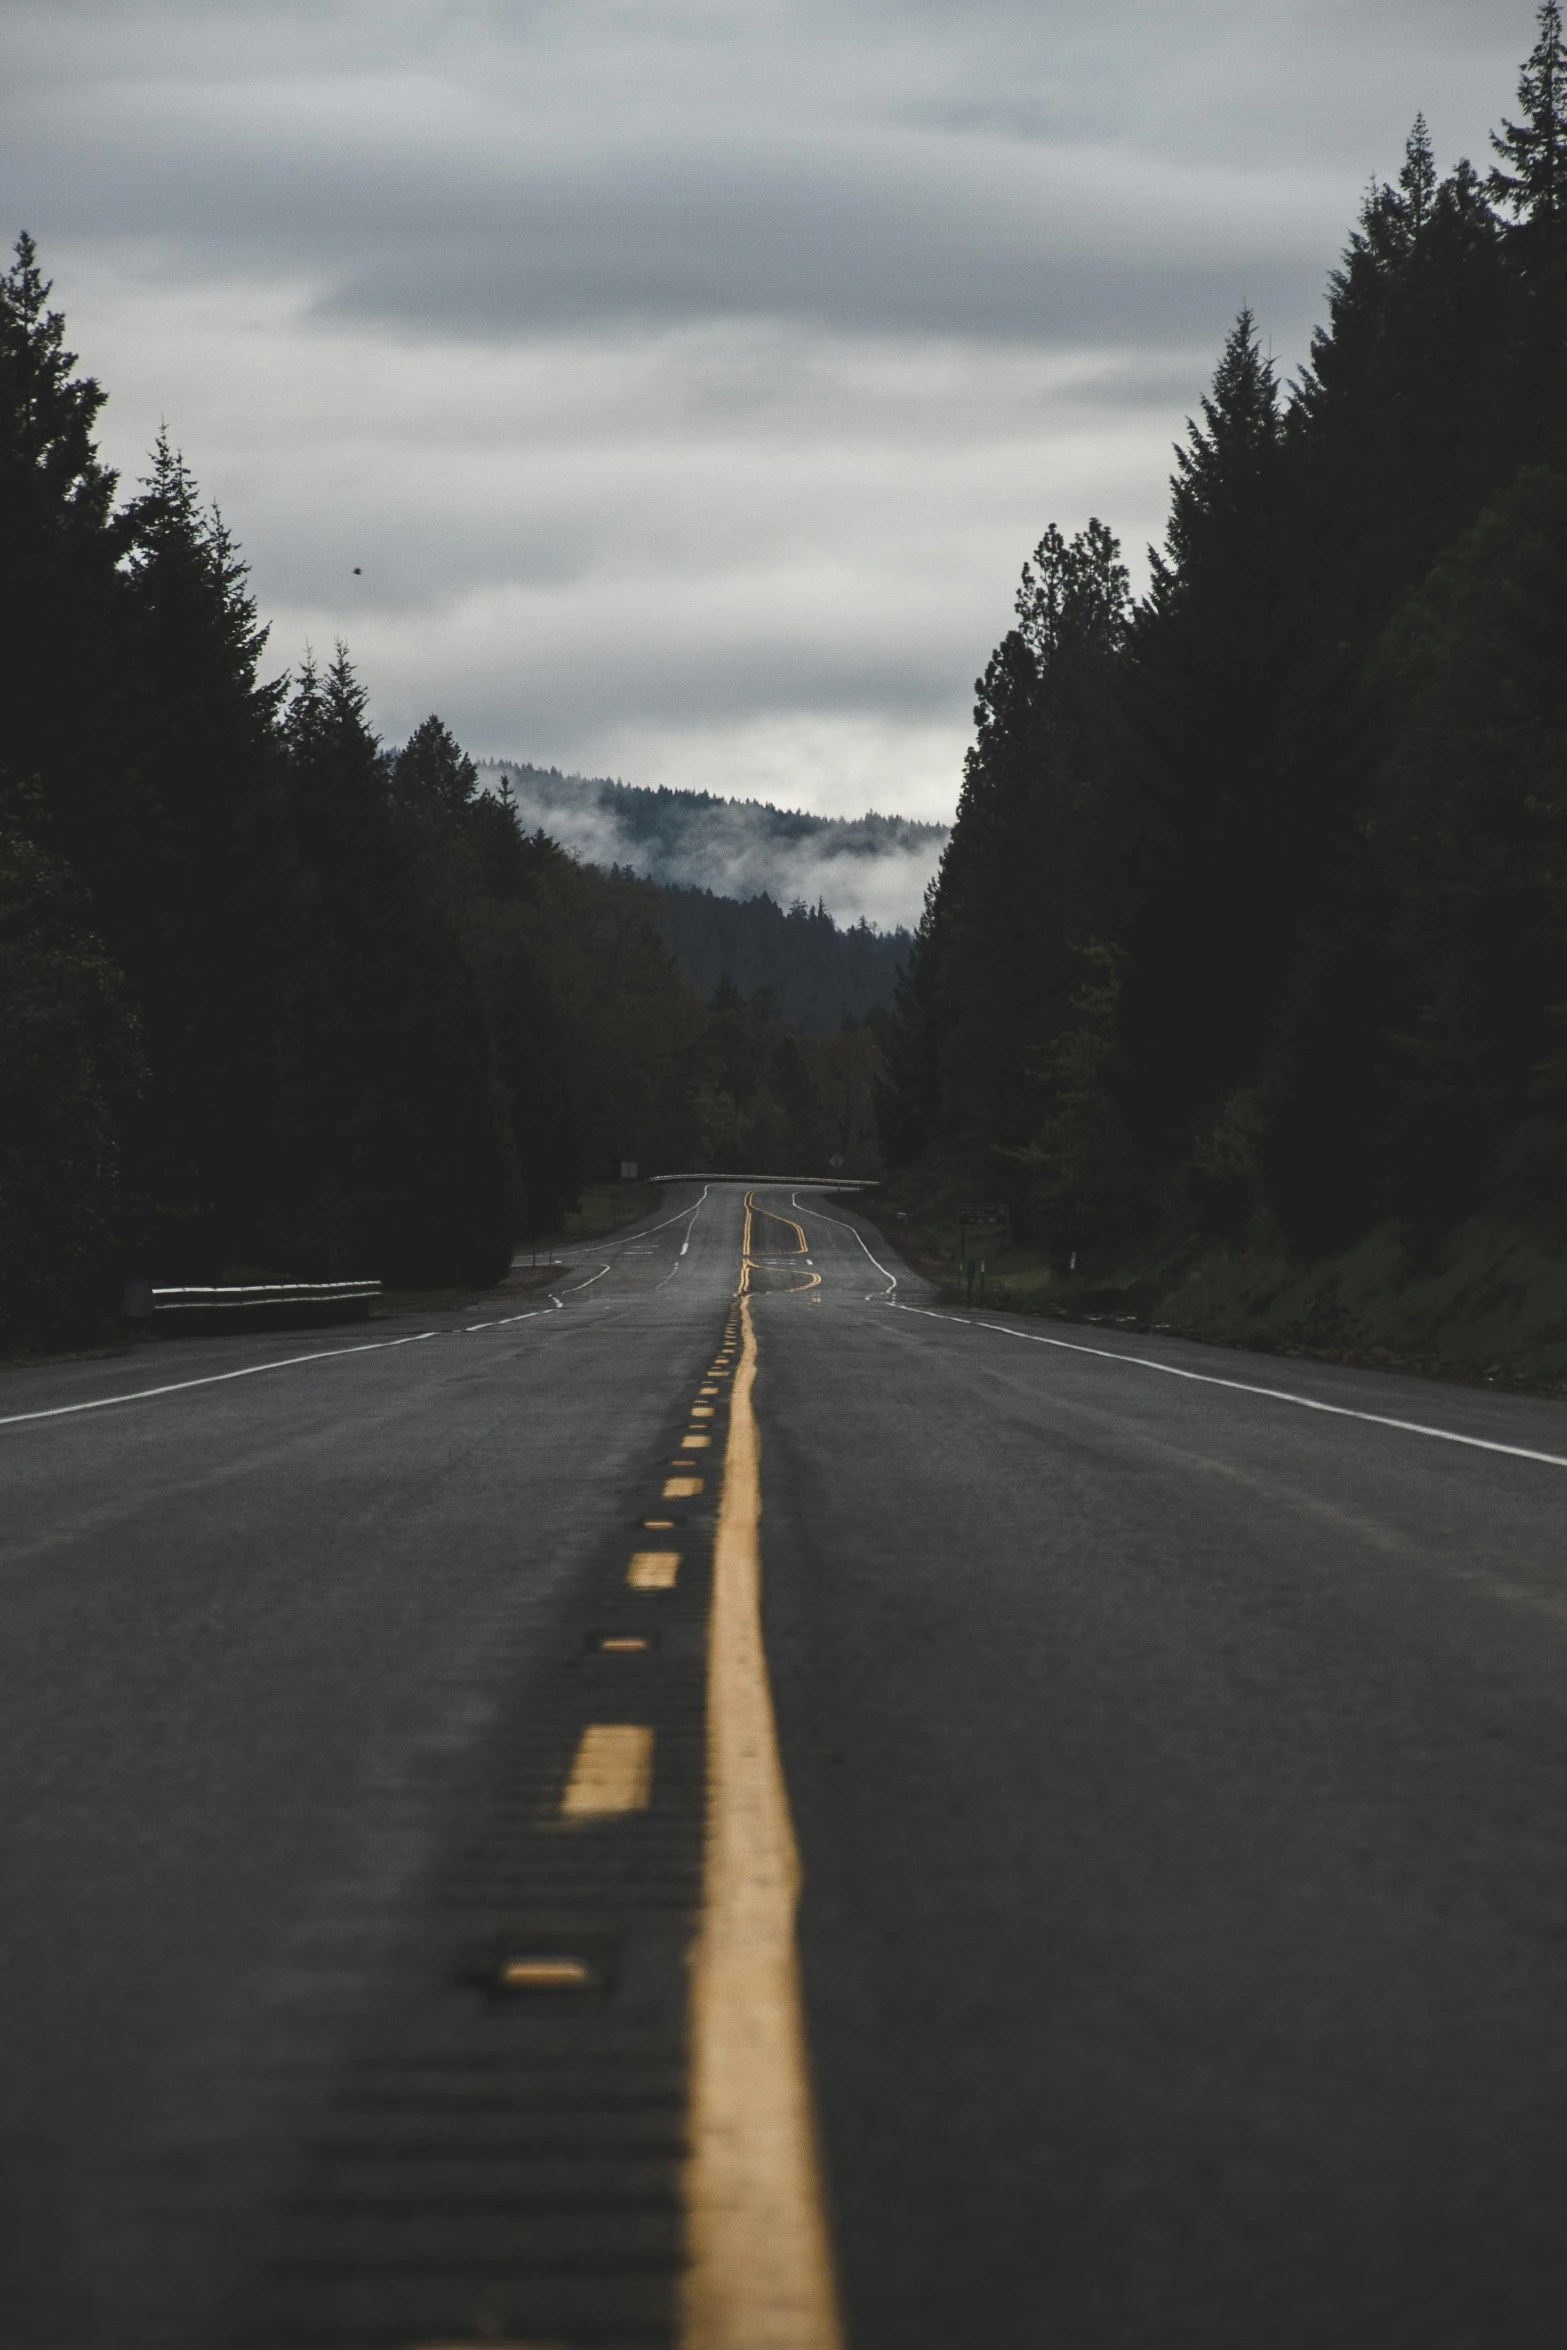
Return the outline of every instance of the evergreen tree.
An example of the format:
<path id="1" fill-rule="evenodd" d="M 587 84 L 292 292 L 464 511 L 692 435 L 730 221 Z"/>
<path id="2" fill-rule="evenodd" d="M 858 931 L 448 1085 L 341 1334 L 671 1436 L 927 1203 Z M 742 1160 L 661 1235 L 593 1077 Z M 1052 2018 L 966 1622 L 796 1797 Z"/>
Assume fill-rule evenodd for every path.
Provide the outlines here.
<path id="1" fill-rule="evenodd" d="M 1121 883 L 1121 811 L 1113 785 L 1116 718 L 1112 679 L 1126 636 L 1128 590 L 1117 542 L 1095 519 L 1071 542 L 1052 526 L 1025 568 L 1017 600 L 1018 625 L 998 646 L 976 690 L 976 741 L 967 758 L 957 819 L 914 949 L 902 1016 L 925 1023 L 925 1042 L 910 1040 L 894 1057 L 894 1070 L 923 1068 L 931 1096 L 921 1116 L 948 1142 L 967 1149 L 991 1140 L 1014 1146 L 1026 1140 L 1037 1105 L 1030 1070 L 1043 1044 L 1069 1016 L 1076 944 L 1113 920 Z"/>
<path id="2" fill-rule="evenodd" d="M 1567 1171 L 1567 1057 L 1561 1046 L 1562 1007 L 1567 1005 L 1567 527 L 1567 475 L 1528 467 L 1433 570 L 1391 627 L 1373 672 L 1392 710 L 1392 743 L 1371 801 L 1369 832 L 1385 895 L 1394 984 L 1384 1003 L 1384 1111 L 1379 1123 L 1385 1205 L 1428 1222 L 1452 1221 L 1487 1196 L 1534 1208 Z"/>
<path id="3" fill-rule="evenodd" d="M 1273 364 L 1262 352 L 1252 314 L 1243 310 L 1225 346 L 1210 393 L 1177 458 L 1165 552 L 1154 555 L 1151 594 L 1137 614 L 1130 640 L 1128 690 L 1142 799 L 1143 889 L 1130 944 L 1124 1011 L 1138 1122 L 1153 1159 L 1177 1162 L 1256 1059 L 1283 979 L 1298 912 L 1298 865 L 1306 812 L 1284 790 L 1282 738 L 1294 614 L 1285 524 L 1284 443 Z"/>
<path id="4" fill-rule="evenodd" d="M 1507 121 L 1492 141 L 1500 162 L 1490 177 L 1491 194 L 1514 217 L 1507 239 L 1518 291 L 1517 339 L 1514 360 L 1515 394 L 1526 426 L 1525 458 L 1567 464 L 1567 54 L 1559 0 L 1545 0 L 1538 13 L 1538 40 L 1522 70 L 1517 92 L 1522 121 Z"/>
<path id="5" fill-rule="evenodd" d="M 115 569 L 127 541 L 113 509 L 116 478 L 98 459 L 93 431 L 106 395 L 94 379 L 75 376 L 76 355 L 64 347 L 64 316 L 47 308 L 51 285 L 42 277 L 33 240 L 19 237 L 12 268 L 0 279 L 0 709 L 4 714 L 6 762 L 13 774 L 61 779 L 51 802 L 81 788 L 105 745 L 93 722 L 99 704 L 105 659 L 113 660 L 124 588 Z"/>
<path id="6" fill-rule="evenodd" d="M 311 981 L 310 894 L 297 854 L 276 722 L 282 686 L 257 680 L 265 641 L 243 562 L 219 514 L 204 511 L 186 466 L 161 438 L 148 482 L 127 510 L 125 661 L 113 720 L 120 746 L 111 790 L 83 795 L 68 826 L 77 863 L 90 875 L 106 933 L 136 992 L 152 1072 L 130 1148 L 134 1181 L 144 1208 L 143 1251 L 166 1275 L 210 1278 L 226 1260 L 269 1259 L 282 1206 L 296 1184 L 301 1146 L 300 1037 Z"/>
<path id="7" fill-rule="evenodd" d="M 145 1078 L 138 1031 L 122 977 L 91 930 L 86 893 L 76 875 L 37 843 L 40 792 L 0 783 L 0 1146 L 0 1342 L 10 1346 L 100 1335 L 124 1272 L 124 1213 L 120 1137 Z"/>
<path id="8" fill-rule="evenodd" d="M 366 721 L 364 694 L 341 647 L 324 678 L 307 662 L 285 717 L 297 833 L 316 887 L 327 944 L 326 991 L 314 1037 L 312 1127 L 320 1155 L 318 1176 L 296 1211 L 294 1252 L 336 1274 L 367 1272 L 400 1283 L 489 1280 L 505 1269 L 518 1213 L 515 1170 L 482 1004 L 455 933 L 426 890 L 395 821 L 386 766 Z"/>
<path id="9" fill-rule="evenodd" d="M 1500 162 L 1490 175 L 1491 191 L 1519 220 L 1560 229 L 1567 221 L 1567 53 L 1560 0 L 1544 0 L 1538 11 L 1539 37 L 1519 76 L 1518 99 L 1523 121 L 1506 121 L 1491 141 Z"/>

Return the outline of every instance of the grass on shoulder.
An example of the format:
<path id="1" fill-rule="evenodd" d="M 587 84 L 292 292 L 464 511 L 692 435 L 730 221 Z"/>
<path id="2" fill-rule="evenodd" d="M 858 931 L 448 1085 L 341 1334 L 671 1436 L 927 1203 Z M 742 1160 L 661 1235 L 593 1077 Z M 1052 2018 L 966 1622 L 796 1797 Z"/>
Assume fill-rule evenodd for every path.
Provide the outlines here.
<path id="1" fill-rule="evenodd" d="M 961 1186 L 908 1187 L 901 1183 L 862 1207 L 950 1303 L 967 1299 L 963 1258 L 985 1261 L 985 1299 L 998 1307 L 1199 1339 L 1210 1343 L 1385 1368 L 1533 1393 L 1567 1396 L 1567 1253 L 1523 1226 L 1478 1218 L 1437 1239 L 1387 1221 L 1336 1254 L 1307 1263 L 1265 1238 L 1225 1242 L 1185 1235 L 1073 1270 L 1039 1249 L 1017 1246 L 996 1230 L 966 1230 L 961 1237 L 954 1202 L 966 1195 Z"/>
<path id="2" fill-rule="evenodd" d="M 660 1205 L 663 1195 L 658 1187 L 641 1182 L 623 1181 L 585 1186 L 577 1209 L 564 1216 L 558 1239 L 565 1242 L 596 1239 L 644 1218 Z"/>

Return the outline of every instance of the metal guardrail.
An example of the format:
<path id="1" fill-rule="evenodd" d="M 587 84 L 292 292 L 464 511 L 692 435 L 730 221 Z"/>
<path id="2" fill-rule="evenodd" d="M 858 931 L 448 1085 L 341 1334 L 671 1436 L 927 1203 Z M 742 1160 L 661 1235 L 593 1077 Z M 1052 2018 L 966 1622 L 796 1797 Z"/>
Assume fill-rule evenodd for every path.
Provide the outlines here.
<path id="1" fill-rule="evenodd" d="M 121 1308 L 125 1320 L 147 1327 L 255 1327 L 271 1320 L 283 1324 L 313 1320 L 363 1319 L 383 1293 L 380 1280 L 235 1284 L 168 1284 L 139 1280 L 127 1284 Z"/>
<path id="2" fill-rule="evenodd" d="M 881 1179 L 848 1177 L 829 1174 L 749 1174 L 724 1171 L 698 1171 L 652 1174 L 644 1180 L 653 1185 L 696 1182 L 777 1186 L 788 1185 L 836 1191 L 857 1188 L 878 1188 Z"/>

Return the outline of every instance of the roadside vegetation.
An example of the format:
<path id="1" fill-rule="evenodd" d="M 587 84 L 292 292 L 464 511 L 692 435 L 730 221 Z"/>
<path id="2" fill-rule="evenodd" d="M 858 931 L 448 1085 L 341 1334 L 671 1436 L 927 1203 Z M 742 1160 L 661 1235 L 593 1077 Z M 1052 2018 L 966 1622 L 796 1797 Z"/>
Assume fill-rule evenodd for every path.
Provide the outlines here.
<path id="1" fill-rule="evenodd" d="M 0 289 L 0 1340 L 7 1351 L 88 1343 L 113 1331 L 124 1281 L 377 1276 L 399 1295 L 463 1297 L 506 1276 L 517 1240 L 607 1227 L 604 1189 L 629 1162 L 643 1175 L 684 1164 L 823 1172 L 836 1151 L 859 1173 L 874 1170 L 878 1031 L 849 1017 L 825 1035 L 802 1034 L 763 987 L 694 989 L 660 939 L 656 890 L 583 864 L 521 819 L 509 795 L 482 792 L 475 766 L 435 715 L 397 748 L 379 741 L 346 648 L 270 682 L 261 675 L 265 640 L 237 545 L 166 439 L 129 498 L 97 456 L 94 427 L 106 393 L 77 367 L 32 244 L 24 235 Z M 817 958 L 861 954 L 810 933 Z"/>
<path id="2" fill-rule="evenodd" d="M 1020 1301 L 1120 1294 L 1127 1311 L 1217 1336 L 1377 1350 L 1551 1379 L 1567 1371 L 1567 219 L 1567 59 L 1558 0 L 1549 0 L 1488 173 L 1461 161 L 1443 177 L 1418 118 L 1396 184 L 1373 187 L 1328 290 L 1327 314 L 1299 380 L 1281 387 L 1257 319 L 1241 313 L 1176 461 L 1167 538 L 1139 603 L 1109 529 L 1048 530 L 1023 574 L 1016 619 L 981 680 L 959 812 L 901 988 L 880 1108 L 891 1204 L 951 1251 L 964 1204 L 1004 1204 L 1014 1245 L 999 1270 Z"/>

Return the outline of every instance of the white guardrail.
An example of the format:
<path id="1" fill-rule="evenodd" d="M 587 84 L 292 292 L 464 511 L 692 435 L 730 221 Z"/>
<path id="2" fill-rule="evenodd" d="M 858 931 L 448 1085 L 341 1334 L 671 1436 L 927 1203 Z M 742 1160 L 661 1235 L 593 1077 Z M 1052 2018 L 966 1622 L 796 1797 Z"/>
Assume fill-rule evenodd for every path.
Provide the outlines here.
<path id="1" fill-rule="evenodd" d="M 696 1171 L 692 1172 L 653 1174 L 644 1180 L 653 1184 L 691 1183 L 741 1183 L 750 1185 L 808 1187 L 836 1191 L 857 1188 L 877 1188 L 880 1179 L 843 1177 L 834 1175 L 744 1174 L 729 1172 Z"/>
<path id="2" fill-rule="evenodd" d="M 366 1316 L 383 1291 L 379 1280 L 237 1284 L 169 1284 L 138 1280 L 127 1284 L 121 1310 L 126 1320 L 155 1325 L 161 1320 L 182 1322 L 200 1317 L 225 1317 L 252 1322 L 267 1315 L 301 1319 L 322 1311 L 337 1320 Z"/>

